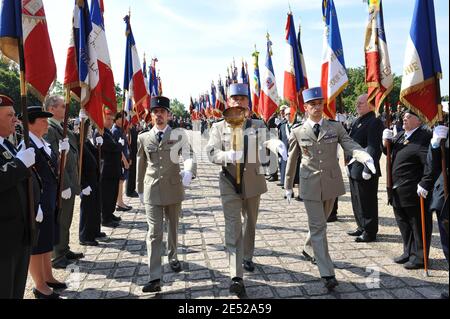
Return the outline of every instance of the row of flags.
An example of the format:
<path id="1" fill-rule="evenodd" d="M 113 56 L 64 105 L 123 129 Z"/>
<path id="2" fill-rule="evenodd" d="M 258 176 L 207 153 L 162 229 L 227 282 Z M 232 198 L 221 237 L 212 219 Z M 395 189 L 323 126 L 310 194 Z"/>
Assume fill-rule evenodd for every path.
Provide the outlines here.
<path id="1" fill-rule="evenodd" d="M 68 51 L 64 83 L 99 128 L 103 128 L 103 106 L 118 112 L 114 80 L 105 32 L 103 0 L 91 0 L 90 7 L 87 0 L 74 0 L 73 25 L 70 45 Z M 3 55 L 17 63 L 23 62 L 25 71 L 25 81 L 39 99 L 44 99 L 56 77 L 56 67 L 42 0 L 3 0 L 0 15 L 0 50 Z M 436 123 L 440 118 L 437 106 L 440 102 L 439 81 L 442 73 L 437 42 L 434 3 L 428 0 L 416 0 L 410 33 L 406 50 L 400 101 L 416 112 L 430 125 Z M 369 99 L 379 110 L 393 88 L 393 78 L 387 46 L 381 0 L 368 0 L 369 20 L 366 30 L 365 55 Z M 339 28 L 338 17 L 333 0 L 322 0 L 324 27 L 321 85 L 325 98 L 325 114 L 330 118 L 336 118 L 336 98 L 348 85 L 344 54 Z M 123 104 L 131 119 L 135 121 L 143 118 L 148 111 L 150 96 L 162 95 L 161 80 L 156 72 L 156 59 L 152 60 L 148 76 L 146 66 L 142 70 L 128 14 L 125 18 L 127 36 Z M 301 92 L 309 86 L 300 38 L 301 32 L 296 33 L 293 14 L 289 12 L 286 25 L 287 60 L 284 76 L 284 99 L 289 102 L 293 117 L 297 111 L 304 112 Z M 266 121 L 278 110 L 279 97 L 272 59 L 272 42 L 267 34 L 267 53 L 261 79 L 259 64 L 259 51 L 252 53 L 254 70 L 251 93 L 249 87 L 250 109 Z M 210 94 L 203 94 L 196 102 L 192 101 L 190 108 L 192 113 L 209 116 L 218 116 L 225 108 L 228 86 L 234 82 L 251 83 L 247 65 L 243 62 L 240 74 L 234 62 L 224 81 L 219 80 L 216 87 L 213 82 Z M 23 55 L 18 54 L 21 48 Z"/>

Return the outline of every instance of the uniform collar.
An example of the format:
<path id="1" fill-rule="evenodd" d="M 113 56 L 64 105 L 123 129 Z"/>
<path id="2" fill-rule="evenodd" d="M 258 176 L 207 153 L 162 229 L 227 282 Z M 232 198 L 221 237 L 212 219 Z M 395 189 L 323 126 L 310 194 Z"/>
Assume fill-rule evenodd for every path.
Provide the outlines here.
<path id="1" fill-rule="evenodd" d="M 50 144 L 46 142 L 43 138 L 41 139 L 39 138 L 30 131 L 29 134 L 30 138 L 34 143 L 38 149 L 42 149 L 42 147 L 47 154 L 47 155 L 51 156 L 51 153 Z"/>
<path id="2" fill-rule="evenodd" d="M 3 144 L 5 139 L 6 138 L 4 138 L 0 136 L 0 145 L 5 145 Z"/>
<path id="3" fill-rule="evenodd" d="M 323 118 L 317 123 L 313 121 L 309 118 L 306 121 L 306 123 L 310 125 L 312 129 L 313 128 L 314 128 L 315 125 L 318 124 L 322 127 L 324 119 Z"/>
<path id="4" fill-rule="evenodd" d="M 410 131 L 405 131 L 404 135 L 405 139 L 409 139 L 420 127 L 421 126 L 417 127 L 417 128 Z"/>

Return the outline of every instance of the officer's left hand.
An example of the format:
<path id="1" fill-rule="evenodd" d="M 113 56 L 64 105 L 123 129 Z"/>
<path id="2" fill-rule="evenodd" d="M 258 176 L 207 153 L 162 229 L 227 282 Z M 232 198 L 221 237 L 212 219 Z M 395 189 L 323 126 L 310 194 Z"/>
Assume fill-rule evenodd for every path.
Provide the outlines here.
<path id="1" fill-rule="evenodd" d="M 187 187 L 191 185 L 193 175 L 192 172 L 188 171 L 182 171 L 180 174 L 182 178 L 182 183 L 184 187 Z"/>
<path id="2" fill-rule="evenodd" d="M 42 223 L 44 216 L 43 217 L 43 212 L 40 204 L 38 207 L 38 212 L 35 220 L 37 221 L 35 222 Z"/>
<path id="3" fill-rule="evenodd" d="M 283 161 L 287 161 L 288 157 L 288 154 L 287 149 L 285 145 L 281 140 L 277 148 L 277 149 L 283 160 Z"/>
<path id="4" fill-rule="evenodd" d="M 86 188 L 82 190 L 82 194 L 85 196 L 90 196 L 91 192 L 92 192 L 92 188 L 89 186 L 87 187 Z"/>
<path id="5" fill-rule="evenodd" d="M 122 145 L 123 147 L 125 144 L 125 142 L 123 138 L 120 138 L 118 141 L 118 143 Z"/>
<path id="6" fill-rule="evenodd" d="M 362 178 L 367 181 L 371 179 L 372 177 L 372 175 L 367 173 L 363 171 L 362 174 Z"/>
<path id="7" fill-rule="evenodd" d="M 61 154 L 64 150 L 66 152 L 70 150 L 70 148 L 69 139 L 67 138 L 64 139 L 59 141 L 59 151 Z"/>
<path id="8" fill-rule="evenodd" d="M 418 184 L 417 188 L 417 192 L 418 196 L 423 198 L 426 199 L 428 195 L 428 191 L 426 190 Z"/>
<path id="9" fill-rule="evenodd" d="M 72 195 L 71 190 L 71 188 L 67 188 L 69 189 L 64 190 L 61 194 L 62 199 L 66 200 L 70 199 Z"/>
<path id="10" fill-rule="evenodd" d="M 371 158 L 367 160 L 364 164 L 373 174 L 376 174 L 376 169 L 373 158 Z"/>
<path id="11" fill-rule="evenodd" d="M 79 118 L 81 122 L 87 120 L 88 118 L 88 116 L 85 110 L 86 109 L 81 108 L 79 114 Z"/>

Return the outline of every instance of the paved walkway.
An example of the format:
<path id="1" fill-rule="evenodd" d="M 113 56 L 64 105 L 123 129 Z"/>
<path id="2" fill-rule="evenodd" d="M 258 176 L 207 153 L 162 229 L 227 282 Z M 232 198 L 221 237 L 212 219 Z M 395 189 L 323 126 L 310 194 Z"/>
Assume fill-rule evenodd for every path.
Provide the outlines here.
<path id="1" fill-rule="evenodd" d="M 401 254 L 402 244 L 391 207 L 387 206 L 384 179 L 380 184 L 380 229 L 378 242 L 357 244 L 345 232 L 355 227 L 349 193 L 339 199 L 339 222 L 329 224 L 328 237 L 330 252 L 336 266 L 336 275 L 340 284 L 334 294 L 328 294 L 320 280 L 317 268 L 301 258 L 301 252 L 307 233 L 307 217 L 303 203 L 293 201 L 290 206 L 283 198 L 284 192 L 274 183 L 268 183 L 269 191 L 262 197 L 261 208 L 257 229 L 255 259 L 257 267 L 254 273 L 246 273 L 244 278 L 249 298 L 362 299 L 408 299 L 439 298 L 442 291 L 448 288 L 448 267 L 440 247 L 438 229 L 435 222 L 431 252 L 430 276 L 425 278 L 423 270 L 406 271 L 403 267 L 392 262 L 392 258 Z M 79 204 L 78 199 L 72 231 L 72 250 L 85 252 L 86 258 L 73 265 L 74 272 L 59 270 L 54 272 L 59 280 L 71 280 L 70 288 L 61 295 L 69 299 L 148 298 L 178 299 L 211 298 L 232 298 L 229 293 L 228 261 L 224 246 L 224 218 L 219 197 L 218 180 L 219 167 L 209 163 L 204 152 L 200 157 L 198 177 L 187 192 L 187 199 L 184 203 L 179 233 L 179 256 L 184 270 L 177 274 L 171 272 L 165 257 L 163 293 L 158 296 L 141 293 L 142 285 L 148 281 L 148 274 L 145 239 L 147 227 L 145 214 L 138 200 L 127 198 L 126 203 L 136 208 L 130 212 L 119 214 L 123 221 L 118 229 L 104 228 L 110 239 L 106 242 L 102 242 L 98 247 L 82 247 L 78 245 Z M 28 279 L 26 297 L 31 298 L 32 280 Z"/>

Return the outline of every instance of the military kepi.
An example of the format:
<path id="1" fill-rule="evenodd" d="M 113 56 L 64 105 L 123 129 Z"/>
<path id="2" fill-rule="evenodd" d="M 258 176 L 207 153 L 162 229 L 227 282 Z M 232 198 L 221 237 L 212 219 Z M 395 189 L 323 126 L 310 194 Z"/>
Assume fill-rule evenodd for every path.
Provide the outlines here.
<path id="1" fill-rule="evenodd" d="M 324 99 L 321 87 L 317 87 L 309 89 L 303 91 L 302 96 L 303 94 L 304 103 L 307 103 L 314 100 Z"/>
<path id="2" fill-rule="evenodd" d="M 234 83 L 230 85 L 229 94 L 231 96 L 244 96 L 248 97 L 248 96 L 249 89 L 247 84 L 239 83 Z"/>
<path id="3" fill-rule="evenodd" d="M 162 96 L 158 96 L 156 97 L 152 97 L 151 100 L 151 110 L 153 110 L 159 108 L 163 108 L 170 112 L 170 100 L 167 98 Z"/>
<path id="4" fill-rule="evenodd" d="M 53 114 L 49 112 L 44 111 L 42 106 L 29 106 L 27 109 L 28 113 L 28 117 L 30 121 L 31 120 L 39 118 L 49 118 L 53 117 Z M 20 114 L 19 116 L 19 120 L 22 120 L 23 118 L 23 114 Z"/>
<path id="5" fill-rule="evenodd" d="M 6 96 L 7 95 L 0 94 L 0 107 L 6 107 L 13 106 L 14 102 L 13 101 L 10 97 Z"/>

